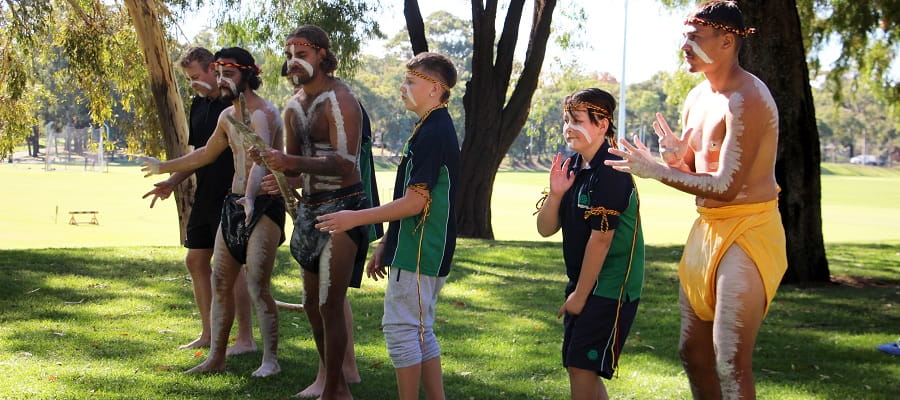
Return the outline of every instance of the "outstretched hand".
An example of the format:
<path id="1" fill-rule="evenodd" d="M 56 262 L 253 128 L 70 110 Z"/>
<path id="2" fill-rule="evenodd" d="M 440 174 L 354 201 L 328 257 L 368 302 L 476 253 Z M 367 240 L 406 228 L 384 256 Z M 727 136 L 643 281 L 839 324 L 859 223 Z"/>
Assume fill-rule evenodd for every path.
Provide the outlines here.
<path id="1" fill-rule="evenodd" d="M 661 113 L 656 113 L 656 120 L 652 124 L 655 132 L 658 136 L 658 140 L 661 154 L 664 162 L 670 165 L 677 165 L 681 163 L 688 149 L 688 147 L 683 140 L 673 133 L 669 125 Z M 690 128 L 685 132 L 685 136 L 690 132 L 692 128 Z"/>
<path id="2" fill-rule="evenodd" d="M 142 198 L 146 198 L 151 195 L 155 195 L 151 201 L 150 208 L 153 208 L 157 199 L 164 200 L 168 198 L 174 190 L 175 186 L 174 184 L 167 180 L 154 184 L 154 189 L 146 193 Z"/>
<path id="3" fill-rule="evenodd" d="M 626 172 L 644 178 L 655 178 L 659 177 L 664 166 L 657 162 L 650 150 L 643 144 L 637 136 L 633 136 L 634 144 L 629 143 L 626 139 L 620 139 L 619 142 L 623 149 L 616 149 L 611 147 L 607 150 L 612 154 L 622 158 L 622 160 L 605 160 L 604 164 L 610 166 L 619 171 Z"/>
<path id="4" fill-rule="evenodd" d="M 574 174 L 570 173 L 569 169 L 571 158 L 568 158 L 560 165 L 562 158 L 562 153 L 557 153 L 553 160 L 550 170 L 550 193 L 558 197 L 563 195 L 572 185 L 575 179 Z"/>
<path id="5" fill-rule="evenodd" d="M 320 221 L 314 226 L 322 232 L 335 233 L 344 232 L 357 226 L 354 221 L 353 215 L 355 211 L 349 210 L 344 210 L 333 213 L 327 214 L 317 217 L 317 221 Z"/>
<path id="6" fill-rule="evenodd" d="M 144 177 L 148 177 L 152 175 L 160 174 L 160 167 L 162 162 L 154 157 L 142 156 L 138 158 L 141 164 L 141 171 L 146 173 Z"/>

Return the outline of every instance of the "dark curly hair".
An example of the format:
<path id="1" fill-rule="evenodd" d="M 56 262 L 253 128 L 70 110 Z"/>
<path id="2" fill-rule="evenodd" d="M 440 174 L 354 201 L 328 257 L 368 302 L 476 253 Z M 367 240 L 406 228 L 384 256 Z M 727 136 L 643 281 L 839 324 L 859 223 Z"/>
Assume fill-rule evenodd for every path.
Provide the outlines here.
<path id="1" fill-rule="evenodd" d="M 256 90 L 261 86 L 261 79 L 258 77 L 260 72 L 256 65 L 255 60 L 247 50 L 239 47 L 232 47 L 228 48 L 224 48 L 215 53 L 214 58 L 217 60 L 225 58 L 234 59 L 236 63 L 248 68 L 240 68 L 241 76 L 251 89 Z"/>
<path id="2" fill-rule="evenodd" d="M 330 49 L 330 42 L 327 33 L 320 27 L 313 25 L 303 25 L 289 33 L 286 40 L 297 37 L 301 37 L 305 39 L 311 44 L 325 50 L 326 54 L 324 59 L 320 63 L 320 69 L 327 74 L 336 70 L 337 66 L 337 59 Z"/>

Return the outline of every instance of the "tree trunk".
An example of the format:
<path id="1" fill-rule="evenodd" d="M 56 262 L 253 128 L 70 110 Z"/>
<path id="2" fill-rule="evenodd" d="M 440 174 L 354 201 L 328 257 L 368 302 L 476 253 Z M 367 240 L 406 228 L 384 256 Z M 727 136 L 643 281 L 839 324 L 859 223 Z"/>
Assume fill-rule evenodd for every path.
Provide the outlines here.
<path id="1" fill-rule="evenodd" d="M 143 52 L 150 79 L 151 90 L 159 112 L 160 123 L 163 133 L 164 145 L 168 159 L 174 159 L 187 153 L 189 149 L 187 142 L 187 123 L 182 102 L 174 78 L 173 64 L 167 51 L 165 34 L 161 22 L 160 5 L 155 1 L 124 0 L 130 15 Z M 195 186 L 195 180 L 192 176 L 176 187 L 174 192 L 179 221 L 181 244 L 185 238 L 185 228 L 191 208 L 190 200 Z"/>
<path id="2" fill-rule="evenodd" d="M 740 3 L 749 25 L 757 28 L 759 32 L 745 41 L 742 53 L 742 65 L 766 83 L 777 103 L 779 114 L 779 144 L 775 175 L 781 189 L 779 207 L 787 237 L 788 269 L 782 281 L 787 283 L 828 282 L 830 277 L 824 246 L 821 215 L 820 148 L 814 108 L 799 17 L 794 0 L 747 0 Z"/>
<path id="3" fill-rule="evenodd" d="M 412 49 L 414 55 L 424 52 L 428 52 L 428 45 L 425 33 L 423 18 L 417 0 L 404 0 L 404 15 Z"/>
<path id="4" fill-rule="evenodd" d="M 522 72 L 508 101 L 507 97 L 514 61 L 513 57 L 525 0 L 510 0 L 500 39 L 496 43 L 496 58 L 494 53 L 495 25 L 498 0 L 472 1 L 473 39 L 472 76 L 467 84 L 463 102 L 466 111 L 465 136 L 461 151 L 460 185 L 457 191 L 457 207 L 456 212 L 458 234 L 463 237 L 493 239 L 491 220 L 491 196 L 496 173 L 505 155 L 526 122 L 533 93 L 537 87 L 550 32 L 550 26 L 556 0 L 535 0 L 528 47 Z"/>

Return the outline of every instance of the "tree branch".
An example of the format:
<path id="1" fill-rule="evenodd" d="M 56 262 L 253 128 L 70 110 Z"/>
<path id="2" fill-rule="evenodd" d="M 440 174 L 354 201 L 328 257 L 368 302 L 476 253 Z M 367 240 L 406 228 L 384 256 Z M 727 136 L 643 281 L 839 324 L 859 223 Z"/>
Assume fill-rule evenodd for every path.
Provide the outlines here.
<path id="1" fill-rule="evenodd" d="M 504 23 L 503 30 L 497 45 L 497 52 L 495 66 L 496 76 L 502 77 L 502 81 L 498 91 L 498 96 L 505 96 L 508 88 L 514 60 L 514 54 L 524 6 L 524 0 L 513 0 L 510 3 Z M 537 8 L 538 1 L 535 1 L 535 8 Z"/>
<path id="2" fill-rule="evenodd" d="M 413 54 L 417 54 L 428 51 L 428 45 L 425 33 L 423 18 L 417 0 L 404 0 L 404 14 Z"/>
<path id="3" fill-rule="evenodd" d="M 504 132 L 508 129 L 518 130 L 524 124 L 533 94 L 536 88 L 544 60 L 551 27 L 552 16 L 558 0 L 537 0 L 535 4 L 532 27 L 523 70 L 517 82 L 509 102 L 504 110 L 503 115 L 502 128 Z M 510 142 L 516 138 L 512 135 Z"/>
<path id="4" fill-rule="evenodd" d="M 79 17 L 89 26 L 93 26 L 93 21 L 84 11 L 81 7 L 76 0 L 66 0 Z"/>

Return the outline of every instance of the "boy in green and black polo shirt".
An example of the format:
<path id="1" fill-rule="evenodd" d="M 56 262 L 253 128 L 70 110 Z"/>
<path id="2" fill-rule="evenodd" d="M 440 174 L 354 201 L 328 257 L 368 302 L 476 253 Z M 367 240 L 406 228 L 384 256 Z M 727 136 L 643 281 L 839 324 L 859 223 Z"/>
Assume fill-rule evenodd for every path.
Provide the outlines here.
<path id="1" fill-rule="evenodd" d="M 604 160 L 614 158 L 608 151 L 615 137 L 615 128 L 611 121 L 616 102 L 608 92 L 593 88 L 580 91 L 566 98 L 564 133 L 567 145 L 576 153 L 562 162 L 562 154 L 557 154 L 551 167 L 550 190 L 539 211 L 537 225 L 540 235 L 550 236 L 561 228 L 563 232 L 563 253 L 569 282 L 565 290 L 565 301 L 557 316 L 564 316 L 563 365 L 568 369 L 573 398 L 576 393 L 592 399 L 608 399 L 604 384 L 597 376 L 610 379 L 617 367 L 620 353 L 636 313 L 642 288 L 644 261 L 644 245 L 640 223 L 637 191 L 631 176 L 604 165 Z"/>
<path id="2" fill-rule="evenodd" d="M 367 275 L 375 279 L 388 278 L 382 325 L 389 354 L 395 367 L 400 398 L 419 398 L 419 381 L 423 383 L 427 398 L 444 398 L 440 360 L 440 349 L 432 328 L 435 318 L 435 307 L 438 294 L 446 281 L 455 248 L 456 235 L 454 201 L 459 165 L 459 145 L 451 118 L 446 108 L 450 90 L 457 80 L 455 67 L 447 57 L 432 53 L 421 53 L 408 62 L 405 79 L 400 89 L 406 108 L 417 114 L 419 120 L 403 150 L 403 157 L 399 166 L 394 191 L 394 201 L 378 207 L 353 211 L 347 210 L 321 216 L 316 227 L 324 231 L 341 232 L 355 226 L 390 221 L 388 230 L 367 266 Z M 387 274 L 385 267 L 392 267 Z"/>

